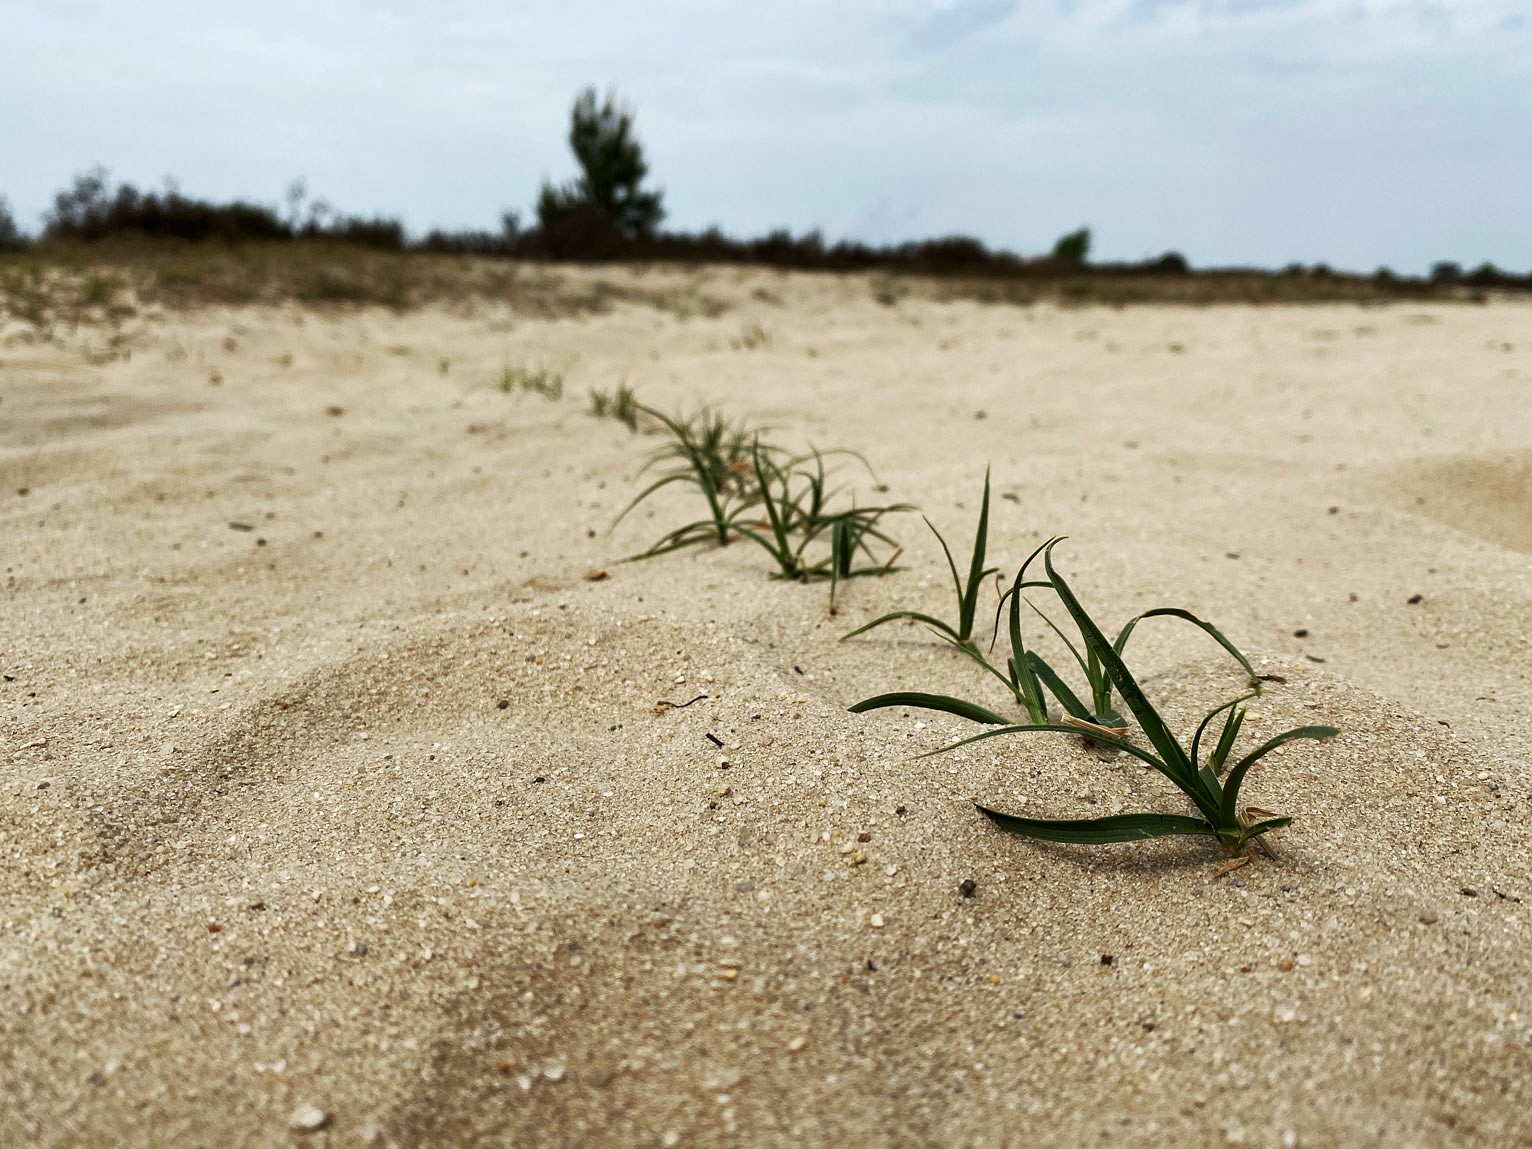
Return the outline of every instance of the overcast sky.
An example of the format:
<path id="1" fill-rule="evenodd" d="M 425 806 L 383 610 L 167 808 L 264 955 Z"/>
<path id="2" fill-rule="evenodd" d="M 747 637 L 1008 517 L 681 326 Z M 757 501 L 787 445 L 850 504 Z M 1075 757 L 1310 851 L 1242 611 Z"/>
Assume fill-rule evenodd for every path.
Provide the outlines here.
<path id="1" fill-rule="evenodd" d="M 73 174 L 100 162 L 119 179 L 153 186 L 174 175 L 189 194 L 277 202 L 295 176 L 347 212 L 400 215 L 410 227 L 496 227 L 502 209 L 528 215 L 540 181 L 574 173 L 565 138 L 570 101 L 585 83 L 614 88 L 630 103 L 673 227 L 753 235 L 781 226 L 879 242 L 961 233 L 1029 254 L 1046 250 L 1064 230 L 1091 225 L 1097 257 L 1133 259 L 1178 249 L 1199 266 L 1326 261 L 1340 268 L 1422 271 L 1439 258 L 1532 271 L 1532 0 L 778 0 L 763 4 L 602 0 L 264 0 L 226 4 L 189 0 L 0 0 L 0 192 L 29 229 Z"/>

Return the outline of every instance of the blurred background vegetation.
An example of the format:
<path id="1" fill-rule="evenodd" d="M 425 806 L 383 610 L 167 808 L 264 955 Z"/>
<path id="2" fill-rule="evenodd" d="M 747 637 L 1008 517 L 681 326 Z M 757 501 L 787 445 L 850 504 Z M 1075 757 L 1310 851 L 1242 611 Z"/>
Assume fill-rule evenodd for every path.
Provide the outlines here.
<path id="1" fill-rule="evenodd" d="M 115 182 L 103 167 L 85 171 L 57 194 L 36 235 L 29 235 L 0 196 L 0 320 L 8 316 L 41 329 L 51 322 L 155 304 L 172 306 L 290 300 L 313 304 L 379 304 L 399 308 L 466 294 L 498 295 L 508 283 L 506 274 L 429 256 L 521 261 L 742 264 L 797 270 L 890 273 L 941 278 L 945 293 L 995 302 L 1023 302 L 1046 296 L 1069 302 L 1355 300 L 1481 296 L 1485 290 L 1532 290 L 1532 275 L 1515 275 L 1487 265 L 1469 271 L 1444 260 L 1426 278 L 1401 276 L 1384 267 L 1370 275 L 1340 274 L 1323 265 L 1197 270 L 1177 251 L 1135 263 L 1090 263 L 1091 231 L 1086 227 L 1062 236 L 1048 254 L 1030 257 L 990 248 L 974 237 L 957 235 L 879 246 L 781 230 L 753 239 L 732 238 L 716 228 L 697 233 L 663 232 L 664 192 L 652 185 L 631 108 L 588 87 L 573 102 L 567 139 L 580 172 L 562 184 L 544 183 L 537 197 L 534 223 L 524 227 L 517 212 L 505 211 L 497 229 L 430 232 L 412 237 L 398 218 L 346 215 L 295 180 L 280 206 L 243 200 L 217 202 L 186 194 L 171 180 L 158 192 Z M 900 293 L 885 286 L 874 291 L 881 302 L 895 303 Z"/>

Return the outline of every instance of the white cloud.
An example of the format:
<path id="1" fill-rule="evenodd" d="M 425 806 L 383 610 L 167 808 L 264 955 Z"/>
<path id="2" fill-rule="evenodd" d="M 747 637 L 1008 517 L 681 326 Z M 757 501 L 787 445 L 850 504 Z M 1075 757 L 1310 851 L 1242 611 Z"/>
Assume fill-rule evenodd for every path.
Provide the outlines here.
<path id="1" fill-rule="evenodd" d="M 1444 257 L 1532 266 L 1532 222 L 1510 191 L 1532 184 L 1532 160 L 1516 141 L 1532 137 L 1532 25 L 1523 0 L 888 0 L 721 5 L 709 0 L 539 0 L 511 6 L 471 0 L 272 0 L 240 6 L 149 0 L 129 6 L 56 1 L 8 4 L 0 54 L 0 181 L 19 215 L 33 218 L 71 174 L 99 160 L 138 183 L 177 173 L 189 192 L 275 199 L 293 175 L 349 210 L 403 212 L 411 226 L 492 224 L 500 208 L 530 203 L 540 179 L 572 170 L 563 139 L 569 100 L 583 84 L 614 85 L 638 110 L 639 130 L 680 227 L 719 223 L 736 232 L 819 225 L 881 239 L 960 230 L 1033 251 L 1082 221 L 1094 224 L 1104 253 L 1130 257 L 1178 246 L 1195 260 L 1423 265 Z"/>

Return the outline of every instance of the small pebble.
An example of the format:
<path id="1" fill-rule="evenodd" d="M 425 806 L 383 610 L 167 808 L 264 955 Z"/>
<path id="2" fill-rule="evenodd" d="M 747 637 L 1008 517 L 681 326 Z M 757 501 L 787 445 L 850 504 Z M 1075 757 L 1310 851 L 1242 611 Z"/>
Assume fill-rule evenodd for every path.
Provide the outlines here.
<path id="1" fill-rule="evenodd" d="M 311 1133 L 323 1130 L 330 1124 L 331 1116 L 328 1112 L 310 1104 L 304 1104 L 295 1109 L 289 1117 L 289 1127 L 296 1132 Z"/>
<path id="2" fill-rule="evenodd" d="M 566 1072 L 566 1067 L 560 1063 L 552 1063 L 545 1067 L 543 1071 L 543 1075 L 545 1079 L 551 1082 L 558 1082 L 564 1079 Z"/>
<path id="3" fill-rule="evenodd" d="M 885 927 L 885 919 L 881 913 L 873 913 L 869 920 L 869 924 L 872 928 L 879 929 Z"/>
<path id="4" fill-rule="evenodd" d="M 962 897 L 967 898 L 971 898 L 975 896 L 977 885 L 976 881 L 970 878 L 966 878 L 958 884 L 958 889 Z"/>

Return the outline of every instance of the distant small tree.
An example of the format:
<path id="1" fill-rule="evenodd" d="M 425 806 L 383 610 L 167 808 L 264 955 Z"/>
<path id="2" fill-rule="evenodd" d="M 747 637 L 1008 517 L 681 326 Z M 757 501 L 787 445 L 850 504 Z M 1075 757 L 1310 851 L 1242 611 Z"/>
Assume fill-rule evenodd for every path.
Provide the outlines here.
<path id="1" fill-rule="evenodd" d="M 1082 265 L 1086 263 L 1091 245 L 1091 232 L 1087 226 L 1065 235 L 1056 242 L 1052 255 L 1055 260 L 1074 265 Z"/>
<path id="2" fill-rule="evenodd" d="M 53 209 L 45 216 L 46 234 L 49 238 L 67 237 L 83 239 L 96 238 L 105 227 L 111 211 L 113 188 L 107 168 L 98 166 L 86 172 L 77 174 L 71 187 L 56 194 Z"/>
<path id="3" fill-rule="evenodd" d="M 610 93 L 601 101 L 594 86 L 581 91 L 572 108 L 569 142 L 583 173 L 564 185 L 543 184 L 536 207 L 540 224 L 546 228 L 562 222 L 581 208 L 594 208 L 609 219 L 627 237 L 650 233 L 664 219 L 663 191 L 645 190 L 641 187 L 649 168 L 634 132 L 632 111 L 618 104 L 615 93 Z"/>
<path id="4" fill-rule="evenodd" d="M 26 237 L 20 228 L 5 197 L 0 196 L 0 251 L 18 250 L 26 246 Z"/>

